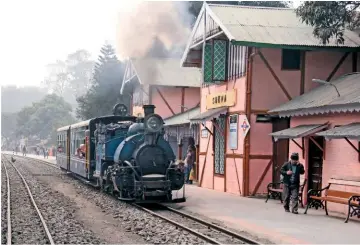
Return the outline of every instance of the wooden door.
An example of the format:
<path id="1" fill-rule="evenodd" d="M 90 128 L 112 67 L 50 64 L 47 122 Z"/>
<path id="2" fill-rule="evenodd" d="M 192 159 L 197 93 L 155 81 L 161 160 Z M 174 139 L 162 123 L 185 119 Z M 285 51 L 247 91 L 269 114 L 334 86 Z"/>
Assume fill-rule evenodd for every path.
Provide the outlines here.
<path id="1" fill-rule="evenodd" d="M 322 178 L 323 156 L 323 152 L 315 145 L 313 141 L 309 140 L 309 148 L 308 152 L 309 156 L 308 159 L 309 167 L 308 176 L 309 180 L 308 189 L 321 189 L 322 187 Z M 323 137 L 313 137 L 316 142 L 323 148 L 324 142 L 324 141 Z"/>
<path id="2" fill-rule="evenodd" d="M 288 161 L 289 153 L 289 140 L 287 139 L 282 139 L 275 142 L 273 142 L 273 182 L 280 182 L 280 170 L 283 164 L 287 161 Z M 272 121 L 272 132 L 275 132 L 280 131 L 286 129 L 290 127 L 290 120 L 287 118 L 274 118 Z"/>

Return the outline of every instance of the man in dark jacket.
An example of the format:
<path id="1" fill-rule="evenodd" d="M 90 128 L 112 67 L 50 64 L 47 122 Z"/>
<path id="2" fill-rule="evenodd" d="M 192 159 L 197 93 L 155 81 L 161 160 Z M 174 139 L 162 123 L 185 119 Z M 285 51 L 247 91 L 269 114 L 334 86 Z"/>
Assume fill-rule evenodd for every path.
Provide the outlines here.
<path id="1" fill-rule="evenodd" d="M 286 212 L 290 212 L 289 207 L 290 202 L 290 198 L 291 196 L 292 206 L 292 213 L 297 214 L 298 214 L 298 198 L 300 183 L 300 175 L 304 174 L 305 173 L 304 166 L 300 163 L 299 162 L 299 157 L 298 153 L 292 153 L 290 158 L 291 160 L 283 165 L 281 169 L 281 173 L 283 176 L 283 180 L 284 188 L 283 186 L 284 203 L 284 207 Z"/>

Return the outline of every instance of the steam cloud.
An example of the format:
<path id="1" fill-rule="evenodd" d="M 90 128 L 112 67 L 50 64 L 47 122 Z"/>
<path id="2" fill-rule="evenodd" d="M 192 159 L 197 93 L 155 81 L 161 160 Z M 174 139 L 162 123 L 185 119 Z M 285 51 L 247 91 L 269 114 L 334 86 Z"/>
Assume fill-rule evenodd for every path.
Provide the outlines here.
<path id="1" fill-rule="evenodd" d="M 187 2 L 172 2 L 140 2 L 133 11 L 120 14 L 118 24 L 117 51 L 121 57 L 141 58 L 149 56 L 149 51 L 154 55 L 164 56 L 164 47 L 168 57 L 172 55 L 170 53 L 177 52 L 185 46 L 191 31 L 190 28 L 186 22 L 189 22 L 190 15 L 187 10 Z"/>

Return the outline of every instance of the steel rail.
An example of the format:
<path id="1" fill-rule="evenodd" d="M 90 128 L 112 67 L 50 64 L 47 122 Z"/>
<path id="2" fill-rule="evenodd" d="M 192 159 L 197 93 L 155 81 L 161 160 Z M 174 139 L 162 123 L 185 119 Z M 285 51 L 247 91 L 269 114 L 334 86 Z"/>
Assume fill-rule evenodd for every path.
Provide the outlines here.
<path id="1" fill-rule="evenodd" d="M 11 232 L 12 234 L 11 227 L 11 217 L 10 196 L 10 184 L 9 177 L 5 162 L 3 162 L 4 167 L 6 176 L 7 186 L 7 244 L 10 245 L 13 243 L 11 241 L 12 237 Z"/>
<path id="2" fill-rule="evenodd" d="M 191 215 L 180 211 L 162 204 L 157 204 L 162 207 L 163 207 L 168 210 L 175 213 L 180 215 L 197 222 L 207 226 L 214 229 L 222 232 L 226 234 L 242 241 L 246 243 L 247 244 L 261 244 L 245 236 L 229 230 L 225 228 L 219 226 L 206 221 L 192 216 Z"/>
<path id="3" fill-rule="evenodd" d="M 143 207 L 136 204 L 131 204 L 137 208 L 142 210 L 150 214 L 166 221 L 176 226 L 177 227 L 181 228 L 196 236 L 201 238 L 206 241 L 212 244 L 216 244 L 220 245 L 221 243 L 205 235 L 200 233 L 197 231 L 185 226 L 174 221 L 163 216 L 152 211 L 148 209 Z"/>
<path id="4" fill-rule="evenodd" d="M 49 240 L 51 245 L 55 245 L 54 241 L 44 219 L 40 211 L 37 206 L 29 187 L 25 179 L 18 169 L 15 166 L 9 159 L 5 158 L 12 166 L 16 171 L 22 180 L 28 192 L 28 194 L 34 207 L 36 210 L 38 215 L 41 220 L 43 226 L 47 236 Z"/>

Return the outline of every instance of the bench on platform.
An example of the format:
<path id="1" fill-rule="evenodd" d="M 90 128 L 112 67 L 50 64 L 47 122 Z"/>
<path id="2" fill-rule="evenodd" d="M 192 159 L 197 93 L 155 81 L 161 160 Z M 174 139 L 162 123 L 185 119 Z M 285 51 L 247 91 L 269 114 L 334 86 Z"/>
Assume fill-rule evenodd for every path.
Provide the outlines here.
<path id="1" fill-rule="evenodd" d="M 268 200 L 271 196 L 273 199 L 277 199 L 277 198 L 283 203 L 282 195 L 283 191 L 283 183 L 281 182 L 272 182 L 267 185 L 267 189 L 268 193 L 267 194 L 267 198 L 265 202 L 267 203 Z M 306 186 L 307 179 L 304 179 L 299 189 L 299 202 L 302 208 L 303 206 L 303 200 L 302 195 L 305 184 Z"/>
<path id="2" fill-rule="evenodd" d="M 348 205 L 348 212 L 347 217 L 345 221 L 346 224 L 351 216 L 356 216 L 360 219 L 360 193 L 356 193 L 341 191 L 330 189 L 331 183 L 323 189 L 318 190 L 312 189 L 308 191 L 308 195 L 307 206 L 304 214 L 306 214 L 308 209 L 313 207 L 316 209 L 320 208 L 324 208 L 327 216 L 328 215 L 327 206 L 327 202 L 331 202 L 341 204 Z M 322 196 L 323 191 L 324 195 Z"/>

